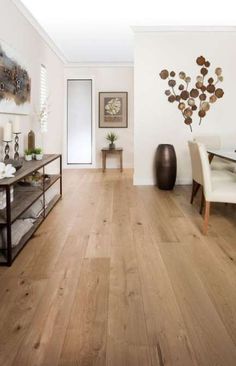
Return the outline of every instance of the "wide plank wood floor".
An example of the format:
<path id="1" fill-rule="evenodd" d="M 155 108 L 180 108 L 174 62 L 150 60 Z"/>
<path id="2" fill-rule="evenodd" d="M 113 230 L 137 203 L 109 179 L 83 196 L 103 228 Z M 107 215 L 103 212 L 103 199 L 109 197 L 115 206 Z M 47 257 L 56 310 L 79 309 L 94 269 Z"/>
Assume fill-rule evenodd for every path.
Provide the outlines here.
<path id="1" fill-rule="evenodd" d="M 236 366 L 236 207 L 232 205 L 214 204 L 210 220 L 209 234 L 206 238 L 201 234 L 202 218 L 198 213 L 199 201 L 190 206 L 190 187 L 178 187 L 172 192 L 161 191 L 154 187 L 133 187 L 132 182 L 132 171 L 121 172 L 114 170 L 103 173 L 99 171 L 66 170 L 64 174 L 64 196 L 10 268 L 0 268 L 0 366 L 7 366 L 139 366 Z"/>

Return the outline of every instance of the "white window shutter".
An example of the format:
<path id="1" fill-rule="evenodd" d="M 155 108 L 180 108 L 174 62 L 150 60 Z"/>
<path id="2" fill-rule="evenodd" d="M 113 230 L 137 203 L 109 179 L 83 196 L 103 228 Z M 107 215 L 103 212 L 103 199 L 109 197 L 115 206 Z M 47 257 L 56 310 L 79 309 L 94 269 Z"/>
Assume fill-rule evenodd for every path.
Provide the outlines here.
<path id="1" fill-rule="evenodd" d="M 43 65 L 41 65 L 40 84 L 40 107 L 41 121 L 40 119 L 41 125 L 41 132 L 47 132 L 48 116 L 48 79 L 47 70 L 45 66 Z"/>

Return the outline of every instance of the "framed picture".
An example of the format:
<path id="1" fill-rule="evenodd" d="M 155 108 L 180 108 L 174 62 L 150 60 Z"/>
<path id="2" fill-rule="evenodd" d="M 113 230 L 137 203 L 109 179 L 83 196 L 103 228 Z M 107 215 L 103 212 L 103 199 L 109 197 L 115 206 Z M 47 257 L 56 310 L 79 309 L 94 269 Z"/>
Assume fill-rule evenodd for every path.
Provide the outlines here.
<path id="1" fill-rule="evenodd" d="M 99 128 L 128 128 L 128 92 L 99 92 Z"/>
<path id="2" fill-rule="evenodd" d="M 0 113 L 15 114 L 22 114 L 27 115 L 30 111 L 31 85 L 31 80 L 27 69 L 21 59 L 19 55 L 10 47 L 2 41 L 0 39 Z"/>

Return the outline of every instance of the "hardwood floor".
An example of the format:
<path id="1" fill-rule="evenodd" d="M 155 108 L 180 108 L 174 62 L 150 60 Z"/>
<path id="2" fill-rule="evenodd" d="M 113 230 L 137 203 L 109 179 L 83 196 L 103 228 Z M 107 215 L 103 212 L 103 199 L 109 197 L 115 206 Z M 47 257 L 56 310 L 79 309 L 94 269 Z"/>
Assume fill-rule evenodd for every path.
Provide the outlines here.
<path id="1" fill-rule="evenodd" d="M 0 268 L 0 366 L 76 366 L 106 366 L 236 366 L 236 206 L 217 204 L 212 207 L 208 237 L 204 237 L 201 233 L 203 218 L 198 214 L 199 204 L 189 205 L 191 187 L 178 187 L 172 192 L 161 191 L 153 187 L 133 187 L 131 171 L 108 171 L 104 174 L 99 171 L 70 171 L 64 173 L 64 196 L 10 268 Z"/>

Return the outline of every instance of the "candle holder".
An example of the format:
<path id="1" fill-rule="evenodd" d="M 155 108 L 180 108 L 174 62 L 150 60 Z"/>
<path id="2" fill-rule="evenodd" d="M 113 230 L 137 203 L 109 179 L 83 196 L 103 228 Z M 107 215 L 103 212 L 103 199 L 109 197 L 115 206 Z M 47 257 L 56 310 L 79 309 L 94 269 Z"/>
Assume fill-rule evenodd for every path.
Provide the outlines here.
<path id="1" fill-rule="evenodd" d="M 14 156 L 14 160 L 19 160 L 19 136 L 22 133 L 20 132 L 14 132 L 13 134 L 15 135 L 15 139 L 14 150 L 15 151 Z"/>
<path id="2" fill-rule="evenodd" d="M 4 149 L 5 154 L 4 161 L 8 160 L 10 157 L 9 158 L 10 147 L 9 143 L 13 142 L 11 141 L 13 140 L 7 140 L 9 141 L 4 140 L 2 141 L 6 144 L 5 147 L 5 151 Z"/>

